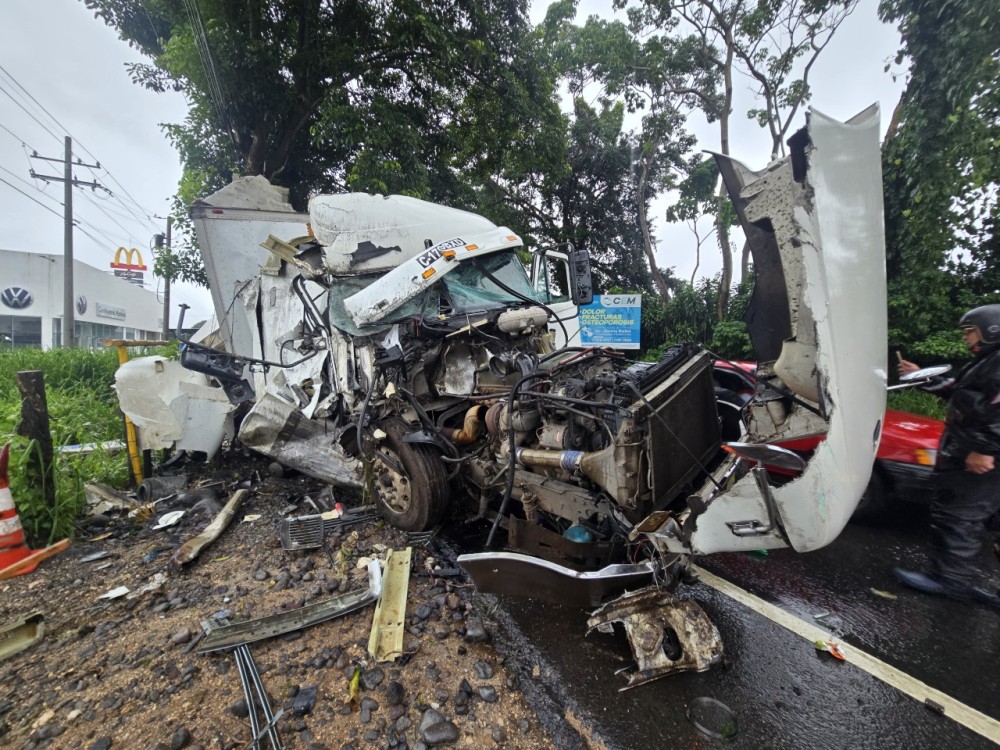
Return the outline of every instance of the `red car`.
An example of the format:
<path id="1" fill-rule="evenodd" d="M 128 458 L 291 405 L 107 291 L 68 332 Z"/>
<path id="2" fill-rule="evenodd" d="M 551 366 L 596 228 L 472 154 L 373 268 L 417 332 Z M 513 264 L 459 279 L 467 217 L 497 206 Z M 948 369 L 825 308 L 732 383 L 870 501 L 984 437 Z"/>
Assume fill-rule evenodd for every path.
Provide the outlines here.
<path id="1" fill-rule="evenodd" d="M 940 420 L 887 408 L 885 413 L 880 441 L 870 482 L 856 509 L 853 519 L 866 520 L 877 516 L 885 511 L 893 499 L 921 500 L 929 498 L 929 483 L 936 457 L 939 440 L 945 425 Z M 715 363 L 713 373 L 724 439 L 740 440 L 742 432 L 741 410 L 754 394 L 756 381 L 752 378 L 757 365 L 751 361 L 729 362 L 720 360 Z M 803 455 L 811 453 L 823 436 L 819 436 L 786 441 L 778 444 Z M 774 473 L 784 473 L 779 468 Z"/>

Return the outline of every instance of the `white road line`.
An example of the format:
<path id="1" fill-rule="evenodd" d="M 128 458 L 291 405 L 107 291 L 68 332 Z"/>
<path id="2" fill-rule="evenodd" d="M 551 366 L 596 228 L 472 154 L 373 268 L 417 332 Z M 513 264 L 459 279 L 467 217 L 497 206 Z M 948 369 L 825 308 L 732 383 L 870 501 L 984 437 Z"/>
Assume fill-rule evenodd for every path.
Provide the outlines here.
<path id="1" fill-rule="evenodd" d="M 1000 721 L 978 711 L 933 688 L 867 653 L 843 643 L 841 650 L 847 661 L 921 703 L 929 699 L 943 708 L 944 715 L 1000 746 Z M 768 619 L 811 642 L 830 639 L 829 632 L 803 620 L 767 602 L 729 582 L 695 565 L 694 570 L 702 582 Z"/>

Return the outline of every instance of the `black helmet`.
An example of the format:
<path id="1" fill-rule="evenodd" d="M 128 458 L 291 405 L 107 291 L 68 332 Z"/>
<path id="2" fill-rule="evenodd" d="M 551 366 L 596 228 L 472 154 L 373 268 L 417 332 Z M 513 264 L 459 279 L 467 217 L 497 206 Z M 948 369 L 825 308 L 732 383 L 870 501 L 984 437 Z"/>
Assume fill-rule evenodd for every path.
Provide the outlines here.
<path id="1" fill-rule="evenodd" d="M 977 329 L 984 344 L 991 344 L 1000 342 L 1000 304 L 990 304 L 975 308 L 965 313 L 959 321 L 959 327 L 973 327 Z"/>

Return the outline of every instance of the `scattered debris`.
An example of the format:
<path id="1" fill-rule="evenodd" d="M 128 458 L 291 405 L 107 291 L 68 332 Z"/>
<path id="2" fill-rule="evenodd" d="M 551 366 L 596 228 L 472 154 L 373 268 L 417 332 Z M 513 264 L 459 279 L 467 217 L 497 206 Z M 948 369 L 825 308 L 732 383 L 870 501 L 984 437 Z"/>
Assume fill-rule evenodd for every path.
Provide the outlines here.
<path id="1" fill-rule="evenodd" d="M 633 564 L 613 564 L 596 571 L 578 571 L 551 561 L 520 553 L 510 552 L 485 552 L 459 555 L 456 562 L 466 570 L 479 591 L 520 596 L 532 596 L 573 606 L 596 607 L 610 596 L 627 589 L 649 584 L 653 576 L 654 566 L 652 562 Z"/>
<path id="2" fill-rule="evenodd" d="M 244 696 L 249 712 L 252 736 L 249 747 L 258 748 L 260 739 L 267 733 L 273 750 L 278 750 L 282 748 L 276 727 L 276 721 L 285 713 L 282 708 L 276 715 L 272 710 L 266 690 L 247 645 L 243 644 L 234 649 L 234 656 L 241 681 Z M 263 726 L 260 725 L 257 710 L 258 704 L 261 708 L 265 722 Z"/>
<path id="3" fill-rule="evenodd" d="M 412 554 L 412 548 L 408 547 L 402 551 L 389 550 L 386 560 L 382 594 L 376 606 L 371 633 L 368 645 L 368 653 L 377 662 L 390 661 L 402 655 L 404 629 L 406 618 L 406 606 Z"/>
<path id="4" fill-rule="evenodd" d="M 110 590 L 97 598 L 110 600 L 119 598 L 128 594 L 131 590 L 126 586 L 123 585 Z"/>
<path id="5" fill-rule="evenodd" d="M 897 600 L 898 596 L 889 592 L 873 588 L 869 590 L 874 594 L 882 598 L 890 600 Z"/>
<path id="6" fill-rule="evenodd" d="M 417 546 L 426 547 L 437 535 L 443 526 L 439 525 L 432 529 L 421 532 L 411 532 L 407 533 L 407 543 L 412 546 Z"/>
<path id="7" fill-rule="evenodd" d="M 167 528 L 177 524 L 187 511 L 181 510 L 176 511 L 168 512 L 161 516 L 156 524 L 152 526 L 152 530 L 159 530 Z"/>
<path id="8" fill-rule="evenodd" d="M 357 591 L 278 614 L 212 629 L 199 648 L 199 653 L 205 653 L 274 637 L 305 628 L 352 612 L 378 599 L 382 590 L 381 568 L 378 562 L 373 560 L 368 567 L 369 579 L 369 589 L 362 591 Z"/>
<path id="9" fill-rule="evenodd" d="M 105 550 L 101 550 L 84 556 L 78 560 L 82 563 L 88 563 L 97 561 L 112 556 L 111 552 Z"/>
<path id="10" fill-rule="evenodd" d="M 279 525 L 279 534 L 283 549 L 290 551 L 317 548 L 322 546 L 326 533 L 347 526 L 378 519 L 373 506 L 364 506 L 344 511 L 338 503 L 338 508 L 319 514 L 287 518 L 283 518 Z"/>
<path id="11" fill-rule="evenodd" d="M 88 515 L 92 516 L 105 514 L 113 510 L 125 510 L 134 506 L 134 501 L 125 494 L 104 484 L 96 482 L 91 482 L 84 485 L 85 496 L 88 504 Z"/>
<path id="12" fill-rule="evenodd" d="M 248 489 L 241 489 L 234 493 L 222 510 L 203 531 L 180 546 L 171 558 L 171 563 L 175 568 L 179 568 L 197 558 L 201 551 L 217 539 L 229 524 L 241 504 L 250 493 Z"/>
<path id="13" fill-rule="evenodd" d="M 36 612 L 0 627 L 0 662 L 29 648 L 42 639 L 44 632 L 44 615 L 40 612 Z"/>
<path id="14" fill-rule="evenodd" d="M 699 697 L 692 700 L 687 709 L 687 717 L 700 732 L 714 739 L 733 740 L 738 733 L 738 721 L 732 710 L 722 702 L 710 697 Z"/>
<path id="15" fill-rule="evenodd" d="M 595 611 L 588 620 L 588 632 L 619 621 L 624 626 L 637 667 L 628 677 L 628 684 L 622 690 L 638 686 L 679 671 L 704 671 L 722 660 L 723 647 L 720 634 L 707 615 L 695 601 L 675 598 L 669 591 L 647 588 L 639 591 L 622 595 Z"/>
<path id="16" fill-rule="evenodd" d="M 839 660 L 845 660 L 845 656 L 841 650 L 840 646 L 837 642 L 817 640 L 815 643 L 817 650 L 829 653 Z"/>
<path id="17" fill-rule="evenodd" d="M 186 486 L 188 481 L 187 477 L 182 475 L 172 475 L 146 478 L 136 487 L 136 497 L 140 502 L 145 503 L 156 501 L 176 494 Z"/>

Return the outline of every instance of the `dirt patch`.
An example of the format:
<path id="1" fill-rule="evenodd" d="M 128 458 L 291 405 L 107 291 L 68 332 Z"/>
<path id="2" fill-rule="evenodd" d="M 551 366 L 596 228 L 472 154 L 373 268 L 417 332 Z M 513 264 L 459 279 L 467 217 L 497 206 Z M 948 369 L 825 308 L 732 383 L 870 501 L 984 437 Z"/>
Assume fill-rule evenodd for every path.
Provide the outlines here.
<path id="1" fill-rule="evenodd" d="M 331 749 L 454 747 L 539 749 L 582 745 L 578 735 L 540 716 L 521 664 L 505 655 L 491 598 L 478 596 L 463 575 L 455 575 L 446 550 L 433 540 L 426 546 L 409 545 L 406 534 L 374 520 L 327 534 L 323 549 L 284 551 L 278 539 L 278 521 L 295 505 L 297 514 L 317 512 L 305 501 L 323 489 L 311 479 L 268 477 L 265 463 L 246 460 L 222 475 L 229 493 L 250 476 L 253 493 L 220 538 L 183 570 L 175 571 L 168 560 L 175 549 L 212 519 L 212 507 L 200 513 L 189 508 L 179 525 L 153 532 L 151 525 L 170 505 L 142 524 L 114 515 L 103 528 L 88 527 L 68 551 L 45 562 L 33 573 L 0 583 L 0 626 L 39 611 L 46 617 L 43 641 L 0 664 L 0 746 L 24 748 L 172 748 L 244 748 L 251 740 L 250 722 L 233 653 L 198 654 L 203 621 L 218 615 L 235 622 L 275 614 L 369 586 L 363 559 L 414 546 L 402 658 L 376 665 L 366 654 L 375 606 L 290 634 L 249 645 L 274 711 L 285 709 L 276 725 L 283 748 Z M 100 596 L 123 585 L 131 593 L 109 600 Z M 103 560 L 84 561 L 95 552 L 111 553 Z"/>

